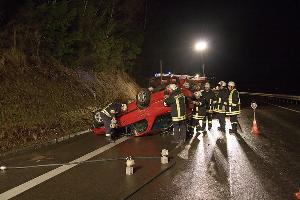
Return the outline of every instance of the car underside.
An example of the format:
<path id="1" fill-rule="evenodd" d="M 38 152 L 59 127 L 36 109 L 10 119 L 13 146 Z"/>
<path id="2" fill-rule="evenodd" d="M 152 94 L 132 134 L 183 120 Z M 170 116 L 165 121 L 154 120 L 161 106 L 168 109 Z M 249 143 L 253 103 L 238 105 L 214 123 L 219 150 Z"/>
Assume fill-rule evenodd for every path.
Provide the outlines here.
<path id="1" fill-rule="evenodd" d="M 155 133 L 163 132 L 168 129 L 172 128 L 172 122 L 170 114 L 170 107 L 164 105 L 164 96 L 166 92 L 165 89 L 168 84 L 175 83 L 181 90 L 185 96 L 187 100 L 187 113 L 189 117 L 192 111 L 193 105 L 191 101 L 191 98 L 193 94 L 192 88 L 188 87 L 186 83 L 192 83 L 198 85 L 204 82 L 202 79 L 198 80 L 188 79 L 185 74 L 184 77 L 180 77 L 184 75 L 172 75 L 160 78 L 160 84 L 156 85 L 152 92 L 147 89 L 141 89 L 137 95 L 136 100 L 132 102 L 127 105 L 127 110 L 118 114 L 116 118 L 118 126 L 116 130 L 121 134 L 131 135 L 136 136 L 143 136 Z M 102 120 L 100 116 L 101 110 L 97 110 L 94 114 L 94 123 L 92 127 L 92 132 L 97 135 L 105 134 L 106 131 Z M 153 78 L 152 81 L 153 84 Z"/>

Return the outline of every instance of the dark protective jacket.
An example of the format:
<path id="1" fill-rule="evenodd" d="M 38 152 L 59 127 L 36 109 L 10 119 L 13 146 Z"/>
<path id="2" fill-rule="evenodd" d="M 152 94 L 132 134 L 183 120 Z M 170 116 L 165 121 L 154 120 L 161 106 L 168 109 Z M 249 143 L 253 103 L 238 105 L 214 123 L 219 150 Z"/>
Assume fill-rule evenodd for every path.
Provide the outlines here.
<path id="1" fill-rule="evenodd" d="M 235 89 L 233 89 L 233 90 L 229 92 L 229 93 L 226 110 L 226 115 L 236 115 L 240 114 L 241 109 L 240 108 L 240 100 L 238 91 Z"/>
<path id="2" fill-rule="evenodd" d="M 181 121 L 186 119 L 186 108 L 185 97 L 181 91 L 179 90 L 181 89 L 177 89 L 173 91 L 170 96 L 166 97 L 164 101 L 167 105 L 171 107 L 171 111 L 172 121 Z"/>
<path id="3" fill-rule="evenodd" d="M 117 116 L 115 115 L 121 112 L 121 110 L 122 104 L 120 103 L 112 103 L 108 105 L 103 109 L 102 110 L 101 112 L 105 114 L 106 116 L 111 117 L 111 118 Z"/>
<path id="4" fill-rule="evenodd" d="M 206 114 L 206 109 L 204 96 L 203 98 L 202 96 L 198 99 L 196 99 L 194 95 L 192 99 L 194 103 L 193 113 L 192 118 L 195 119 L 200 120 L 204 119 L 204 118 Z"/>
<path id="5" fill-rule="evenodd" d="M 228 94 L 229 96 L 227 88 L 223 88 L 218 91 L 218 94 L 216 98 L 215 109 L 213 110 L 217 113 L 226 113 L 226 107 L 228 99 Z"/>
<path id="6" fill-rule="evenodd" d="M 216 102 L 216 97 L 215 93 L 211 90 L 206 91 L 204 90 L 201 91 L 203 97 L 204 97 L 205 100 L 206 112 L 211 113 L 213 113 L 214 106 L 214 102 Z"/>

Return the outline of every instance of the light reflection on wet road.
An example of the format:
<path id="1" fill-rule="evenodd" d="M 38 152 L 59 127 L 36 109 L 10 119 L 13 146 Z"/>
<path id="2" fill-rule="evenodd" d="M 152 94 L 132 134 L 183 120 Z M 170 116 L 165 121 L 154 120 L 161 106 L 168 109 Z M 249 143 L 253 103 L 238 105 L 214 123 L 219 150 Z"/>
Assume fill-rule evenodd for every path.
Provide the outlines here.
<path id="1" fill-rule="evenodd" d="M 252 114 L 251 109 L 244 109 L 239 119 L 242 128 L 237 135 L 231 135 L 227 132 L 222 141 L 217 139 L 222 136 L 217 129 L 218 121 L 213 120 L 213 130 L 206 135 L 196 135 L 181 148 L 172 153 L 173 161 L 176 160 L 176 164 L 133 195 L 130 199 L 183 199 L 192 200 L 196 199 L 203 200 L 254 200 L 258 199 L 275 200 L 285 200 L 294 199 L 294 193 L 300 189 L 300 123 L 300 114 L 275 107 L 264 105 L 257 112 L 257 120 L 260 131 L 258 136 L 251 134 Z M 154 176 L 163 171 L 165 166 L 161 165 L 160 160 L 142 159 L 137 161 L 135 172 L 130 178 L 124 174 L 124 162 L 107 162 L 100 164 L 80 165 L 62 174 L 19 195 L 15 199 L 122 199 L 137 189 Z M 7 157 L 4 161 L 11 165 L 24 165 L 38 162 L 40 163 L 63 162 L 69 161 L 107 144 L 103 137 L 95 137 L 91 135 L 84 135 L 64 143 L 47 147 L 13 157 Z M 94 158 L 105 158 L 133 156 L 159 156 L 162 148 L 171 150 L 175 147 L 171 142 L 171 135 L 155 135 L 150 137 L 132 138 Z M 46 172 L 51 169 L 10 170 L 0 176 L 0 190 L 3 192 L 26 181 Z M 228 124 L 227 131 L 230 127 L 229 122 Z"/>
<path id="2" fill-rule="evenodd" d="M 272 199 L 264 189 L 259 177 L 256 173 L 241 146 L 238 142 L 236 137 L 228 134 L 227 136 L 229 169 L 230 169 L 229 177 L 230 189 L 231 197 L 236 200 L 243 199 Z"/>
<path id="3" fill-rule="evenodd" d="M 220 200 L 229 199 L 239 200 L 243 199 L 250 200 L 255 199 L 277 200 L 294 199 L 293 196 L 300 186 L 299 174 L 300 164 L 299 151 L 288 151 L 288 149 L 295 150 L 295 141 L 299 140 L 299 132 L 300 126 L 286 120 L 287 124 L 283 125 L 276 123 L 280 118 L 287 117 L 294 117 L 293 120 L 300 119 L 299 115 L 282 110 L 272 108 L 262 109 L 258 114 L 258 120 L 261 132 L 258 137 L 251 134 L 251 110 L 245 110 L 240 118 L 240 121 L 243 131 L 239 130 L 239 134 L 235 135 L 230 135 L 227 131 L 226 136 L 222 142 L 216 139 L 221 136 L 217 130 L 218 122 L 213 120 L 213 131 L 204 136 L 200 134 L 189 149 L 188 155 L 188 161 L 177 157 L 177 165 L 167 173 L 148 185 L 135 195 L 132 199 L 139 199 L 143 194 L 147 194 L 148 199 L 201 199 L 205 200 L 212 199 Z M 292 138 L 288 139 L 283 134 L 271 134 L 274 132 L 278 133 L 282 132 L 287 133 L 288 129 L 291 133 Z M 272 112 L 276 112 L 275 116 Z M 229 124 L 227 130 L 230 128 Z"/>

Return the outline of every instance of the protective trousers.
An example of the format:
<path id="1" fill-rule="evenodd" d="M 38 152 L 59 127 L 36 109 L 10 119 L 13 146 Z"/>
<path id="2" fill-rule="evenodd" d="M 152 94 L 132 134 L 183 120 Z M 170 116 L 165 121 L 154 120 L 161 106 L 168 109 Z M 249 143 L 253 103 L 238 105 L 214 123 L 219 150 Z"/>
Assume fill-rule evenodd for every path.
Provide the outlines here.
<path id="1" fill-rule="evenodd" d="M 209 131 L 212 127 L 212 113 L 206 112 L 206 113 L 203 123 L 204 123 L 203 126 L 203 130 L 207 129 L 206 128 L 206 121 L 209 121 L 207 122 L 208 124 L 208 129 Z"/>
<path id="2" fill-rule="evenodd" d="M 186 137 L 186 121 L 184 120 L 180 120 L 182 121 L 173 121 L 174 134 L 175 140 L 175 141 L 179 142 L 181 141 L 185 141 Z"/>
<path id="3" fill-rule="evenodd" d="M 237 131 L 238 122 L 237 115 L 230 115 L 229 118 L 230 116 L 230 120 L 232 128 L 231 130 L 236 133 Z"/>
<path id="4" fill-rule="evenodd" d="M 100 115 L 103 121 L 105 129 L 106 129 L 106 134 L 114 135 L 113 134 L 113 130 L 110 126 L 112 118 L 113 117 L 110 117 L 104 114 L 105 113 L 100 113 Z"/>
<path id="5" fill-rule="evenodd" d="M 192 118 L 191 120 L 190 129 L 189 128 L 190 135 L 193 135 L 194 133 L 194 128 L 196 128 L 196 132 L 199 132 L 203 130 L 203 123 L 205 122 L 202 122 L 202 128 L 201 126 L 201 122 L 202 120 Z"/>
<path id="6" fill-rule="evenodd" d="M 216 116 L 219 122 L 221 131 L 224 131 L 225 133 L 225 113 L 217 113 Z"/>

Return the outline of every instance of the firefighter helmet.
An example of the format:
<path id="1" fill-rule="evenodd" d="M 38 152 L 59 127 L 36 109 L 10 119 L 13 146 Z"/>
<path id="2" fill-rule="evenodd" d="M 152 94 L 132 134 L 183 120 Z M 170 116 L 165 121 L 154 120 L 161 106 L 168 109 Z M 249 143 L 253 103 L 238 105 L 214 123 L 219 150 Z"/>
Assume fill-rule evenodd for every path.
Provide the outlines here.
<path id="1" fill-rule="evenodd" d="M 187 82 L 186 81 L 183 85 L 183 87 L 187 88 L 188 90 L 190 88 L 190 84 Z"/>
<path id="2" fill-rule="evenodd" d="M 208 82 L 206 82 L 204 86 L 205 87 L 203 88 L 210 89 L 210 83 Z"/>
<path id="3" fill-rule="evenodd" d="M 194 94 L 197 99 L 201 97 L 202 95 L 201 91 L 197 91 L 195 92 L 194 93 Z"/>
<path id="4" fill-rule="evenodd" d="M 154 89 L 151 85 L 148 89 L 151 93 Z"/>
<path id="5" fill-rule="evenodd" d="M 233 81 L 229 81 L 228 83 L 228 87 L 229 86 L 235 87 L 235 83 Z"/>
<path id="6" fill-rule="evenodd" d="M 226 87 L 226 82 L 224 81 L 220 81 L 218 84 L 221 86 Z"/>
<path id="7" fill-rule="evenodd" d="M 169 89 L 173 91 L 177 89 L 177 86 L 174 84 L 170 84 L 168 87 Z"/>
<path id="8" fill-rule="evenodd" d="M 127 105 L 126 104 L 122 104 L 121 109 L 122 111 L 126 111 L 127 109 Z"/>

